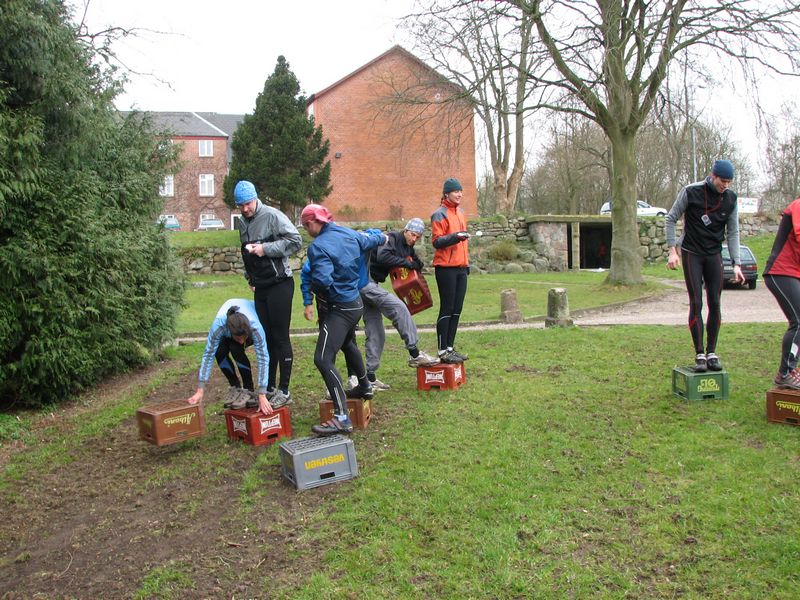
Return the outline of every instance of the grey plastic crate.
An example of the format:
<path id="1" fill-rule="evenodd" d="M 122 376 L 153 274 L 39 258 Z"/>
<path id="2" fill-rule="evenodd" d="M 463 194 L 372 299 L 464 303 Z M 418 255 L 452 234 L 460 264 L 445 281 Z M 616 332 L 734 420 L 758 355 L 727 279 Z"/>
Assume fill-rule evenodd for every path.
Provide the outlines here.
<path id="1" fill-rule="evenodd" d="M 328 437 L 311 437 L 292 440 L 280 443 L 279 450 L 283 475 L 299 490 L 303 490 L 353 478 L 359 474 L 353 441 L 341 434 Z"/>

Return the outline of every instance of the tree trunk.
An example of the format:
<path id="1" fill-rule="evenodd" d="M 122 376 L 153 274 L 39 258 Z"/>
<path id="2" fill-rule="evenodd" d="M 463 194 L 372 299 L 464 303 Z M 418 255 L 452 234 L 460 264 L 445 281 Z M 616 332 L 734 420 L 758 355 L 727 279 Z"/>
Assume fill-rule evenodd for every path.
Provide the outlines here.
<path id="1" fill-rule="evenodd" d="M 493 169 L 494 179 L 493 184 L 493 188 L 495 200 L 495 214 L 510 215 L 512 206 L 509 206 L 507 180 L 507 173 L 505 168 L 499 164 L 494 164 Z"/>
<path id="2" fill-rule="evenodd" d="M 612 230 L 611 265 L 607 283 L 619 285 L 630 285 L 642 283 L 640 246 L 636 207 L 636 182 L 635 137 L 622 134 L 611 135 L 613 176 L 611 180 L 612 200 Z"/>

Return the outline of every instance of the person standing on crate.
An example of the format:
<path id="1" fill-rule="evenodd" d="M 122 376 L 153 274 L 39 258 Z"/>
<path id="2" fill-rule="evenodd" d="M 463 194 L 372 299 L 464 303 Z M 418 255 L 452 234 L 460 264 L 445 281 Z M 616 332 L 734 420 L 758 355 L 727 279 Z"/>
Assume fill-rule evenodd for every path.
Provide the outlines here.
<path id="1" fill-rule="evenodd" d="M 253 293 L 258 316 L 266 331 L 268 349 L 272 360 L 269 366 L 268 395 L 282 405 L 292 403 L 289 389 L 293 360 L 293 350 L 290 337 L 292 302 L 295 284 L 288 258 L 302 248 L 302 240 L 298 230 L 282 212 L 261 202 L 252 183 L 244 180 L 237 183 L 234 189 L 234 199 L 243 216 L 238 221 L 242 255 L 247 279 Z"/>
<path id="2" fill-rule="evenodd" d="M 463 195 L 463 189 L 458 179 L 450 178 L 444 182 L 440 207 L 432 214 L 432 242 L 435 249 L 433 262 L 435 269 L 435 276 L 440 299 L 440 307 L 436 325 L 439 359 L 444 363 L 460 363 L 468 359 L 467 355 L 457 352 L 454 347 L 455 339 L 466 292 L 469 269 L 468 234 L 466 216 L 460 206 Z"/>
<path id="3" fill-rule="evenodd" d="M 379 285 L 386 280 L 391 269 L 399 267 L 420 271 L 424 265 L 414 250 L 415 243 L 424 235 L 425 225 L 420 218 L 412 218 L 406 225 L 403 231 L 387 233 L 388 240 L 386 244 L 371 252 L 368 258 L 369 268 L 369 279 L 360 292 L 364 305 L 364 319 L 366 340 L 365 347 L 367 376 L 375 391 L 389 389 L 389 385 L 378 380 L 376 375 L 384 348 L 386 338 L 383 316 L 389 319 L 403 340 L 409 355 L 408 364 L 413 368 L 438 364 L 439 360 L 418 349 L 417 345 L 419 338 L 417 328 L 407 306 L 402 300 Z"/>
<path id="4" fill-rule="evenodd" d="M 301 213 L 301 223 L 313 239 L 307 250 L 310 290 L 325 306 L 327 313 L 318 315 L 320 329 L 313 361 L 321 374 L 334 405 L 334 417 L 328 421 L 312 427 L 312 432 L 321 435 L 353 432 L 353 425 L 347 411 L 346 398 L 371 399 L 374 393 L 367 377 L 363 359 L 355 342 L 355 328 L 363 313 L 363 303 L 359 292 L 364 276 L 366 252 L 386 242 L 386 236 L 380 232 L 360 233 L 335 223 L 329 209 L 317 204 L 308 204 Z M 335 365 L 335 358 L 340 349 L 344 352 L 347 364 L 356 372 L 359 384 L 347 393 L 344 389 L 341 376 Z M 309 302 L 304 312 L 306 319 L 311 319 L 313 311 Z M 304 294 L 304 305 L 307 299 Z"/>
<path id="5" fill-rule="evenodd" d="M 737 195 L 729 189 L 734 177 L 734 166 L 729 160 L 715 160 L 710 175 L 703 181 L 690 184 L 682 189 L 665 219 L 667 244 L 669 248 L 667 267 L 674 270 L 682 263 L 689 300 L 689 314 L 688 321 L 696 355 L 694 372 L 721 371 L 723 367 L 716 353 L 716 346 L 721 323 L 721 293 L 723 284 L 722 243 L 726 237 L 734 272 L 734 282 L 744 283 L 745 279 L 741 269 L 739 239 Z M 703 301 L 702 292 L 705 283 L 708 314 L 705 327 L 706 343 L 704 348 L 704 330 L 702 316 Z M 676 225 L 682 216 L 684 220 L 684 233 L 682 238 L 676 242 Z M 680 256 L 675 246 L 681 246 Z"/>
<path id="6" fill-rule="evenodd" d="M 230 299 L 220 307 L 210 328 L 199 371 L 199 383 L 195 394 L 188 399 L 188 403 L 195 405 L 203 400 L 205 386 L 210 378 L 214 358 L 231 386 L 225 408 L 241 408 L 258 406 L 264 414 L 271 414 L 274 408 L 279 408 L 282 404 L 276 404 L 276 397 L 271 405 L 266 396 L 269 360 L 265 332 L 257 316 L 254 302 L 243 299 Z M 258 369 L 258 387 L 257 396 L 253 395 L 254 386 L 251 365 L 244 349 L 250 345 L 254 346 Z M 237 367 L 242 381 L 235 372 Z"/>
<path id="7" fill-rule="evenodd" d="M 783 337 L 780 366 L 773 382 L 780 388 L 800 390 L 800 372 L 797 367 L 798 363 L 798 344 L 800 344 L 800 197 L 788 205 L 781 215 L 781 219 L 763 276 L 766 285 L 775 298 L 788 321 L 789 326 Z"/>

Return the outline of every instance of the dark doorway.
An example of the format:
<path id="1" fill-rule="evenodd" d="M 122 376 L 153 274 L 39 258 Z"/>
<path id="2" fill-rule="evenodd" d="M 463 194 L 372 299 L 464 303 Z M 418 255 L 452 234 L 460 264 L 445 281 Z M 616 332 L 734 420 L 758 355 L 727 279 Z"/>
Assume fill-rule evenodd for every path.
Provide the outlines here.
<path id="1" fill-rule="evenodd" d="M 580 268 L 588 269 L 605 268 L 610 268 L 610 260 L 612 233 L 612 228 L 610 223 L 591 224 L 581 223 L 580 232 Z"/>

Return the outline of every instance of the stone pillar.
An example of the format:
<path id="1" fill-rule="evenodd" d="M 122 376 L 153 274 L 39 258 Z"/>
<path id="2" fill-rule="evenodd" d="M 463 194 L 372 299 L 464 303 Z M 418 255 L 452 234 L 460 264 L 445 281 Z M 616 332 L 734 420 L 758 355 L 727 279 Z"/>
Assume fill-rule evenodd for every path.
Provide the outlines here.
<path id="1" fill-rule="evenodd" d="M 515 289 L 507 289 L 501 291 L 501 295 L 500 299 L 501 303 L 501 312 L 500 317 L 501 321 L 508 323 L 521 323 L 523 318 L 519 309 Z"/>
<path id="2" fill-rule="evenodd" d="M 548 306 L 547 315 L 545 322 L 545 327 L 555 327 L 553 326 L 565 327 L 572 326 L 573 322 L 569 315 L 569 308 L 566 288 L 550 288 L 548 295 Z"/>

